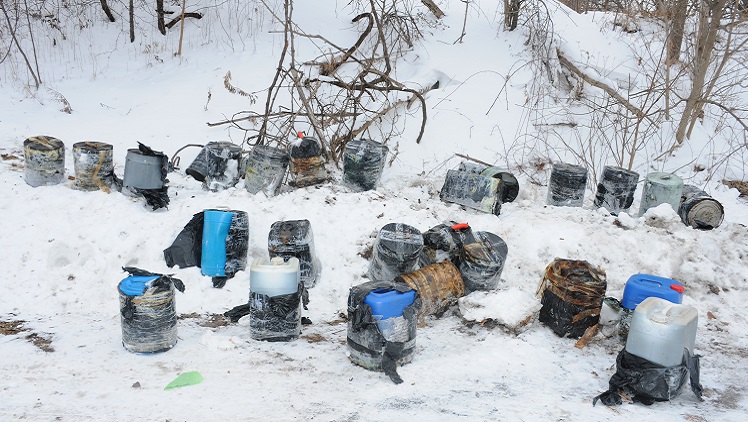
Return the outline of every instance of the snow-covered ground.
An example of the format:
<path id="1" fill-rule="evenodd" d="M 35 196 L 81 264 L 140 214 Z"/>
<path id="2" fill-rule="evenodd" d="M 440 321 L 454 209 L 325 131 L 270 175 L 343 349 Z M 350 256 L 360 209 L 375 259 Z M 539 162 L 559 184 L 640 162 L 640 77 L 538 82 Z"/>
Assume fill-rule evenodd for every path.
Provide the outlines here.
<path id="1" fill-rule="evenodd" d="M 182 145 L 218 140 L 242 143 L 242 131 L 205 125 L 246 109 L 262 110 L 223 88 L 224 75 L 231 70 L 234 84 L 249 92 L 267 87 L 274 73 L 281 36 L 265 11 L 235 10 L 232 23 L 241 37 L 229 37 L 207 16 L 186 26 L 183 58 L 175 57 L 178 26 L 165 39 L 148 26 L 133 47 L 98 15 L 80 37 L 86 42 L 40 46 L 44 85 L 37 91 L 22 90 L 7 73 L 0 84 L 5 101 L 0 102 L 0 256 L 5 274 L 0 304 L 0 398 L 0 420 L 126 421 L 287 420 L 363 421 L 376 420 L 566 420 L 742 421 L 747 412 L 748 323 L 745 310 L 748 270 L 748 207 L 737 191 L 714 181 L 700 184 L 725 207 L 725 222 L 713 231 L 698 231 L 684 225 L 667 204 L 638 216 L 641 182 L 630 214 L 615 216 L 592 206 L 593 186 L 590 182 L 582 209 L 546 206 L 548 168 L 531 176 L 543 184 L 531 183 L 525 171 L 513 166 L 521 185 L 519 197 L 495 217 L 438 200 L 446 171 L 460 164 L 456 152 L 510 167 L 505 152 L 520 127 L 525 86 L 534 77 L 526 68 L 516 72 L 504 88 L 504 78 L 525 55 L 522 32 L 503 32 L 493 2 L 472 2 L 463 43 L 454 43 L 461 34 L 464 2 L 441 1 L 447 16 L 398 66 L 399 79 L 425 85 L 438 77 L 443 86 L 426 94 L 429 119 L 423 142 L 415 144 L 421 113 L 403 114 L 404 133 L 389 144 L 399 152 L 375 191 L 356 193 L 340 184 L 341 171 L 333 168 L 334 182 L 295 190 L 285 185 L 279 196 L 250 195 L 239 181 L 237 187 L 211 193 L 183 172 L 199 149 L 184 149 L 179 170 L 169 174 L 169 210 L 151 211 L 142 200 L 116 193 L 75 191 L 69 182 L 34 189 L 23 181 L 23 139 L 47 134 L 65 141 L 67 175 L 73 176 L 72 144 L 88 139 L 113 144 L 115 171 L 122 178 L 126 151 L 139 141 L 171 157 Z M 701 356 L 702 403 L 687 388 L 674 400 L 648 406 L 626 403 L 612 410 L 591 400 L 606 389 L 622 344 L 607 326 L 583 349 L 574 348 L 575 340 L 560 338 L 536 319 L 540 301 L 534 295 L 546 266 L 556 257 L 586 260 L 607 272 L 607 296 L 620 298 L 629 275 L 646 272 L 675 279 L 685 284 L 684 302 L 700 312 L 695 351 Z M 345 315 L 349 287 L 365 282 L 368 262 L 364 257 L 380 228 L 390 222 L 406 223 L 423 231 L 448 221 L 467 222 L 476 230 L 493 232 L 504 239 L 510 248 L 498 289 L 472 293 L 439 319 L 428 318 L 419 326 L 414 360 L 398 370 L 405 382 L 396 386 L 383 374 L 352 365 L 347 356 Z M 249 273 L 243 270 L 217 290 L 198 268 L 167 268 L 162 254 L 195 212 L 220 206 L 249 213 L 249 260 L 267 254 L 267 236 L 273 221 L 309 219 L 322 272 L 305 315 L 313 322 L 291 343 L 270 343 L 251 340 L 246 324 L 227 324 L 221 314 L 248 299 Z M 125 265 L 174 275 L 185 282 L 186 292 L 176 294 L 179 339 L 175 348 L 161 354 L 137 355 L 123 349 L 117 288 Z M 579 45 L 597 66 L 612 68 L 627 54 L 610 28 L 591 37 L 601 16 L 567 14 L 555 8 L 562 45 Z M 307 33 L 324 33 L 340 45 L 352 44 L 358 35 L 349 22 L 353 12 L 341 1 L 324 5 L 296 4 L 295 15 Z M 170 391 L 163 388 L 179 374 L 197 370 L 205 379 L 199 384 Z M 650 168 L 672 171 L 693 158 L 677 155 L 666 163 L 636 162 L 642 176 Z M 60 112 L 59 94 L 72 106 L 72 114 Z M 99 43 L 120 48 L 101 52 Z M 500 92 L 499 107 L 490 107 Z M 8 328 L 21 320 L 18 332 Z"/>

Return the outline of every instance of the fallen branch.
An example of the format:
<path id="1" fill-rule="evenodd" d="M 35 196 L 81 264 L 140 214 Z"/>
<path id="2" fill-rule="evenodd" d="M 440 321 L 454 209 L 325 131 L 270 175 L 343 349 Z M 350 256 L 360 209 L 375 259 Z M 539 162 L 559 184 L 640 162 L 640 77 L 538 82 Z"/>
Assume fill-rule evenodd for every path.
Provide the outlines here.
<path id="1" fill-rule="evenodd" d="M 195 12 L 185 12 L 184 15 L 185 18 L 191 18 L 200 19 L 202 18 L 202 14 Z M 166 25 L 166 28 L 170 29 L 171 28 L 178 23 L 182 19 L 182 15 L 176 17 Z"/>
<path id="2" fill-rule="evenodd" d="M 559 49 L 557 51 L 557 55 L 560 62 L 563 66 L 567 68 L 586 82 L 593 86 L 601 89 L 621 104 L 640 119 L 644 119 L 646 116 L 644 112 L 629 102 L 608 85 L 591 77 L 583 72 L 578 68 L 569 60 L 563 56 Z"/>
<path id="3" fill-rule="evenodd" d="M 455 153 L 455 156 L 471 161 L 490 167 L 492 166 L 492 164 L 473 158 L 467 155 L 464 155 L 459 153 Z"/>

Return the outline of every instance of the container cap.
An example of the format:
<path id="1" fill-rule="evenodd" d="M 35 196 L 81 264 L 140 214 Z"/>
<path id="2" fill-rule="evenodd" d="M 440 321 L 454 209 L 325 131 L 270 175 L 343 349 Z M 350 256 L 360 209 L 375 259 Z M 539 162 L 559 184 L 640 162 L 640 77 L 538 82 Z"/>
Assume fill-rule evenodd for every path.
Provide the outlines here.
<path id="1" fill-rule="evenodd" d="M 119 290 L 124 294 L 128 296 L 142 296 L 146 289 L 150 286 L 150 282 L 160 277 L 158 276 L 129 276 L 121 281 L 119 285 Z"/>
<path id="2" fill-rule="evenodd" d="M 681 283 L 668 278 L 646 274 L 635 274 L 629 278 L 624 289 L 623 298 L 621 302 L 622 306 L 630 310 L 635 309 L 640 302 L 649 297 L 658 297 L 677 304 L 682 303 L 682 299 L 684 288 Z"/>
<path id="3" fill-rule="evenodd" d="M 401 293 L 393 289 L 376 289 L 369 293 L 363 301 L 372 308 L 372 315 L 381 315 L 382 319 L 387 319 L 402 316 L 405 308 L 413 303 L 415 299 L 415 291 L 413 290 Z"/>

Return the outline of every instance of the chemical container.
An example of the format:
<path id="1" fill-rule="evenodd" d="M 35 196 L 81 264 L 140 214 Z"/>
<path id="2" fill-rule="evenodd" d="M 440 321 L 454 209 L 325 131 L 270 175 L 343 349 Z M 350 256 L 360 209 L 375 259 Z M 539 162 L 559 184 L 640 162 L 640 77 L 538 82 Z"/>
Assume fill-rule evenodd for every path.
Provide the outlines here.
<path id="1" fill-rule="evenodd" d="M 407 322 L 403 316 L 403 310 L 414 302 L 416 292 L 412 290 L 405 292 L 399 292 L 393 289 L 378 289 L 370 292 L 363 301 L 371 307 L 372 315 L 378 326 L 383 337 L 388 341 L 397 342 L 407 341 L 408 337 L 408 327 Z"/>
<path id="2" fill-rule="evenodd" d="M 250 297 L 249 301 L 250 331 L 251 337 L 256 340 L 279 341 L 289 341 L 298 338 L 301 328 L 301 297 L 303 286 L 300 281 L 299 260 L 292 256 L 286 263 L 282 257 L 271 258 L 269 262 L 264 258 L 255 258 L 250 268 Z"/>
<path id="3" fill-rule="evenodd" d="M 226 246 L 226 242 L 234 213 L 229 211 L 213 210 L 205 210 L 203 216 L 203 224 L 201 254 L 201 274 L 213 277 L 222 277 L 226 276 L 225 270 L 227 251 Z"/>
<path id="4" fill-rule="evenodd" d="M 625 348 L 627 352 L 657 364 L 667 367 L 681 364 L 684 356 L 684 349 L 688 349 L 693 354 L 698 321 L 698 311 L 692 306 L 676 304 L 664 299 L 656 297 L 649 297 L 637 305 L 634 311 Z"/>
<path id="5" fill-rule="evenodd" d="M 113 146 L 109 144 L 101 142 L 87 141 L 73 144 L 73 152 L 75 176 L 74 188 L 88 191 L 99 190 L 109 191 L 112 184 L 113 178 Z"/>
<path id="6" fill-rule="evenodd" d="M 619 167 L 611 166 L 605 166 L 597 187 L 596 195 L 593 206 L 606 208 L 613 215 L 617 215 L 621 212 L 627 211 L 633 202 L 636 186 L 638 182 L 639 174 L 635 172 Z"/>
<path id="7" fill-rule="evenodd" d="M 552 168 L 548 186 L 547 201 L 548 205 L 558 206 L 581 207 L 583 203 L 587 179 L 587 170 L 585 167 L 566 163 L 555 163 Z"/>
<path id="8" fill-rule="evenodd" d="M 648 209 L 664 203 L 670 204 L 673 210 L 677 212 L 680 204 L 683 187 L 683 180 L 678 176 L 668 173 L 657 172 L 647 174 L 642 194 L 639 214 L 643 215 Z"/>
<path id="9" fill-rule="evenodd" d="M 148 276 L 138 275 L 133 275 L 122 280 L 118 286 L 119 295 L 123 345 L 127 351 L 138 353 L 152 353 L 165 351 L 171 349 L 177 342 L 177 322 L 173 283 L 153 284 L 162 277 L 155 275 Z"/>
<path id="10" fill-rule="evenodd" d="M 380 229 L 373 248 L 372 258 L 368 273 L 370 280 L 390 281 L 399 275 L 416 270 L 419 256 L 423 248 L 423 236 L 419 230 L 409 225 L 398 223 L 389 223 Z"/>
<path id="11" fill-rule="evenodd" d="M 363 191 L 375 189 L 376 185 L 382 174 L 388 149 L 385 145 L 368 139 L 350 140 L 346 145 L 343 158 L 343 184 L 355 191 Z"/>
<path id="12" fill-rule="evenodd" d="M 65 173 L 65 154 L 64 143 L 60 140 L 50 136 L 37 136 L 29 138 L 24 141 L 24 151 L 25 165 L 24 174 L 26 183 L 31 186 L 34 187 L 58 184 L 63 181 Z"/>
<path id="13" fill-rule="evenodd" d="M 316 283 L 321 272 L 320 263 L 315 254 L 313 234 L 311 225 L 308 220 L 289 220 L 273 222 L 268 237 L 268 250 L 271 258 L 278 256 L 286 259 L 292 257 L 298 258 L 300 263 L 300 276 L 305 288 L 312 288 Z"/>

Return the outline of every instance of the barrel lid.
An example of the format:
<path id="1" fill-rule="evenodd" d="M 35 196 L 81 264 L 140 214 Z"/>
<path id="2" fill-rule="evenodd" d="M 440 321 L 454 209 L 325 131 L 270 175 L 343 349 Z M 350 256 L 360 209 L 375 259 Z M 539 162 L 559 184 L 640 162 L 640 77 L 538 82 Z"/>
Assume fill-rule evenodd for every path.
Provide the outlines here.
<path id="1" fill-rule="evenodd" d="M 124 278 L 119 284 L 119 290 L 124 294 L 128 296 L 142 296 L 148 287 L 150 287 L 152 281 L 160 277 L 156 275 L 152 276 L 141 276 L 135 275 Z"/>
<path id="2" fill-rule="evenodd" d="M 675 187 L 679 186 L 683 187 L 683 181 L 680 177 L 676 175 L 671 173 L 659 172 L 653 172 L 655 173 L 650 173 L 646 176 L 646 180 L 651 183 L 654 183 L 665 186 L 671 186 Z"/>
<path id="3" fill-rule="evenodd" d="M 49 136 L 38 136 L 27 138 L 24 142 L 24 147 L 36 150 L 43 151 L 49 151 L 57 149 L 64 148 L 64 143 L 60 140 L 56 138 Z"/>
<path id="4" fill-rule="evenodd" d="M 107 143 L 96 141 L 82 141 L 74 144 L 73 147 L 74 150 L 91 151 L 97 152 L 100 151 L 104 151 L 113 150 L 113 146 Z"/>
<path id="5" fill-rule="evenodd" d="M 400 223 L 388 223 L 380 230 L 377 241 L 379 248 L 401 255 L 407 258 L 419 254 L 423 246 L 423 236 L 419 230 L 409 225 Z"/>

